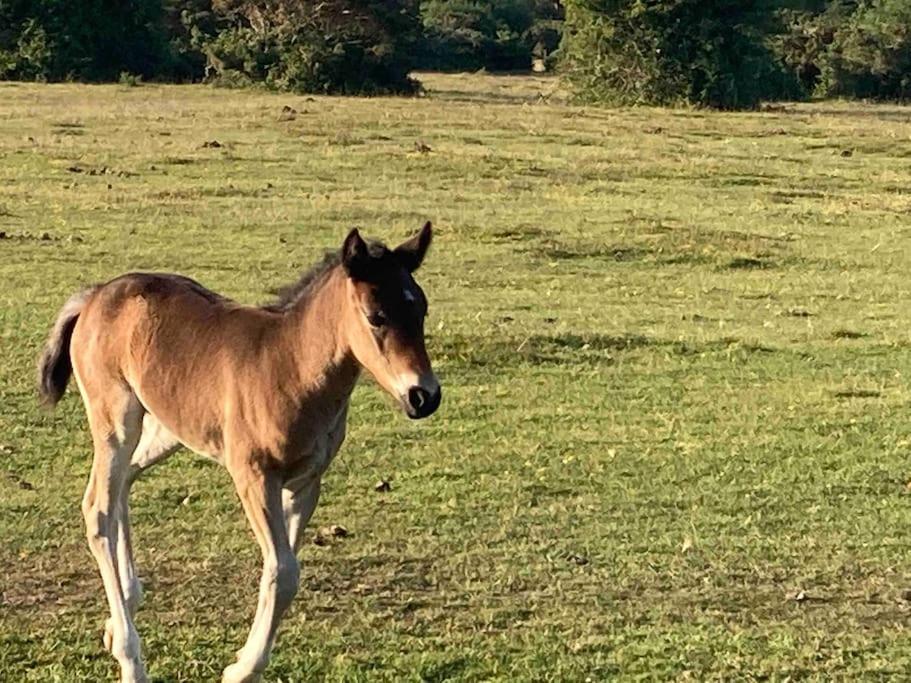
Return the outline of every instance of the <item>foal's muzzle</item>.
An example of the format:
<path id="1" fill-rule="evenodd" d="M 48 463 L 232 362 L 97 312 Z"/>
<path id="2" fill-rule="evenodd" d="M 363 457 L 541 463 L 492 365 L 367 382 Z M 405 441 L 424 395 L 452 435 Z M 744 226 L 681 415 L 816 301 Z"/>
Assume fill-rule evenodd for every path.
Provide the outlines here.
<path id="1" fill-rule="evenodd" d="M 420 386 L 416 385 L 409 389 L 405 398 L 405 404 L 406 414 L 413 419 L 419 419 L 427 417 L 434 413 L 440 405 L 441 399 L 441 389 L 438 384 L 436 389 L 433 393 Z"/>

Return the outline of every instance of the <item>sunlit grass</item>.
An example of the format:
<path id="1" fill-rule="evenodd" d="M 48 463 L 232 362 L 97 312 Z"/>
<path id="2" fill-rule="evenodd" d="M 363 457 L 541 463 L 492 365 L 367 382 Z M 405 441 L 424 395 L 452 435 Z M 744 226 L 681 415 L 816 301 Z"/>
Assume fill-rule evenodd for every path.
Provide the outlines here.
<path id="1" fill-rule="evenodd" d="M 105 599 L 82 533 L 79 502 L 91 460 L 85 419 L 74 391 L 53 415 L 38 410 L 33 390 L 34 358 L 61 303 L 78 287 L 133 269 L 179 271 L 242 301 L 261 303 L 358 224 L 370 235 L 396 241 L 433 219 L 438 239 L 419 278 L 430 298 L 429 347 L 444 385 L 444 405 L 427 423 L 411 424 L 368 382 L 356 392 L 348 440 L 328 475 L 314 525 L 344 524 L 351 537 L 302 550 L 302 590 L 284 627 L 267 680 L 602 680 L 612 678 L 902 677 L 908 669 L 909 549 L 911 299 L 911 109 L 822 102 L 733 115 L 684 110 L 600 110 L 569 106 L 553 79 L 427 75 L 425 98 L 316 98 L 191 87 L 0 84 L 0 622 L 0 679 L 14 681 L 113 681 L 115 665 L 100 645 Z M 253 612 L 260 558 L 224 472 L 183 453 L 136 485 L 133 507 L 140 568 L 148 594 L 138 619 L 150 673 L 159 681 L 215 680 L 243 640 Z M 388 494 L 373 490 L 379 479 L 392 481 Z"/>

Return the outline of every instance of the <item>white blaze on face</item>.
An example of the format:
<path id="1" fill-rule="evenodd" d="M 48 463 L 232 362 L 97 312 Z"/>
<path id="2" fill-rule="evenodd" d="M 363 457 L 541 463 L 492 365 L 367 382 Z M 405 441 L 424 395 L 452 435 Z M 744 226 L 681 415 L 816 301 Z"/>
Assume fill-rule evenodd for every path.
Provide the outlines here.
<path id="1" fill-rule="evenodd" d="M 411 389 L 420 388 L 432 397 L 440 391 L 440 385 L 434 373 L 429 370 L 419 375 L 414 372 L 405 372 L 393 379 L 393 390 L 402 398 L 407 400 L 408 394 Z M 402 293 L 404 301 L 408 304 L 412 304 L 418 300 L 418 293 L 413 285 L 407 283 L 403 288 Z"/>

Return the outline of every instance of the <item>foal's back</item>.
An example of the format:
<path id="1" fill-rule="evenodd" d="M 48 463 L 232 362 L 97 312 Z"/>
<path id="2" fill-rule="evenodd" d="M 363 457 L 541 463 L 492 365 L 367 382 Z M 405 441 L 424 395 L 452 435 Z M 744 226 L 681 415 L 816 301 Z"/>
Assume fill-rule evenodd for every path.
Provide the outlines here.
<path id="1" fill-rule="evenodd" d="M 268 367 L 270 358 L 281 359 L 282 353 L 263 354 L 263 348 L 275 349 L 280 342 L 280 316 L 274 312 L 240 305 L 205 288 L 193 280 L 179 275 L 135 273 L 122 276 L 97 288 L 86 303 L 73 332 L 71 347 L 74 369 L 88 401 L 102 401 L 119 390 L 134 394 L 140 405 L 194 450 L 217 456 L 221 446 L 225 405 L 242 390 L 248 394 L 257 386 L 252 377 L 280 370 Z"/>

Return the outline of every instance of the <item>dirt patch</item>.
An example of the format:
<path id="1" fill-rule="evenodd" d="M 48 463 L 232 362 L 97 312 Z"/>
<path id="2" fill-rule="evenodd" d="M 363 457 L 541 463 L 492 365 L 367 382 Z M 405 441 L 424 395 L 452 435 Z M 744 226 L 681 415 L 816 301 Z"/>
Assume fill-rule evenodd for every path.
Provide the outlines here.
<path id="1" fill-rule="evenodd" d="M 856 340 L 865 338 L 869 335 L 865 333 L 853 330 L 845 329 L 839 329 L 834 331 L 831 335 L 833 339 L 837 339 Z"/>
<path id="2" fill-rule="evenodd" d="M 733 270 L 745 270 L 768 269 L 774 267 L 773 263 L 767 260 L 761 258 L 749 257 L 735 257 L 726 263 L 725 268 Z"/>
<path id="3" fill-rule="evenodd" d="M 72 173 L 88 175 L 89 176 L 104 176 L 127 177 L 135 177 L 138 173 L 121 170 L 117 170 L 104 166 L 96 167 L 77 165 L 68 166 L 66 170 Z"/>

